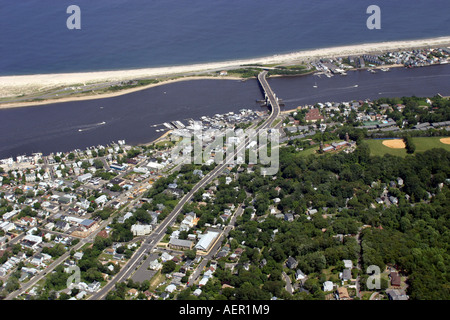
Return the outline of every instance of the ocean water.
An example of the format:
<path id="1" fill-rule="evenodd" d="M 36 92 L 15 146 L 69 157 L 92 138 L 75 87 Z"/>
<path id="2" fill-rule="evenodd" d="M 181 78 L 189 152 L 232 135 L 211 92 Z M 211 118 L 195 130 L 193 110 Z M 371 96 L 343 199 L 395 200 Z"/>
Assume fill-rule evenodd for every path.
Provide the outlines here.
<path id="1" fill-rule="evenodd" d="M 199 0 L 57 0 L 0 0 L 0 75 L 72 72 L 127 69 L 187 64 L 257 57 L 309 49 L 351 44 L 383 41 L 417 39 L 450 35 L 450 0 L 376 0 Z M 377 4 L 381 10 L 381 30 L 370 30 L 366 28 L 367 6 Z M 68 30 L 65 22 L 70 15 L 66 13 L 67 6 L 77 4 L 81 10 L 81 30 Z"/>

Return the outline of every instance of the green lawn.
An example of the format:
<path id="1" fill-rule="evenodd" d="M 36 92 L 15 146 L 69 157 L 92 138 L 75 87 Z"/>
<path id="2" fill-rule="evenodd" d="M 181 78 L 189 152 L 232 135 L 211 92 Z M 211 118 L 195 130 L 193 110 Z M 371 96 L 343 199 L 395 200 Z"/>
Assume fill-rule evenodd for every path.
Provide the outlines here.
<path id="1" fill-rule="evenodd" d="M 372 156 L 382 156 L 385 154 L 389 154 L 402 157 L 405 157 L 407 154 L 405 149 L 396 149 L 387 147 L 382 144 L 383 139 L 369 139 L 364 141 L 369 145 Z M 435 148 L 443 148 L 446 150 L 450 151 L 450 145 L 439 142 L 442 137 L 413 137 L 412 140 L 416 146 L 416 150 L 415 153 L 422 152 Z"/>
<path id="2" fill-rule="evenodd" d="M 316 152 L 320 149 L 320 143 L 316 143 L 316 145 L 307 148 L 303 150 L 298 152 L 298 154 L 299 154 L 306 157 L 312 154 L 320 155 Z M 343 140 L 329 140 L 331 141 L 326 141 L 325 140 L 324 145 L 328 144 L 330 145 L 335 142 L 340 142 Z"/>

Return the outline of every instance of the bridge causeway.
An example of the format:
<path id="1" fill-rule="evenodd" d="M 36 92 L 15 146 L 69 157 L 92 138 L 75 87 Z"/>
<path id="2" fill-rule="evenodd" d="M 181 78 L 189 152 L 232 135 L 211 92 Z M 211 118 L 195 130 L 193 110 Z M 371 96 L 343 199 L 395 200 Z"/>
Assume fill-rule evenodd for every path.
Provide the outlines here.
<path id="1" fill-rule="evenodd" d="M 270 120 L 266 123 L 266 127 L 271 127 L 274 120 L 279 116 L 281 111 L 278 99 L 272 89 L 268 83 L 266 77 L 268 72 L 269 71 L 265 70 L 258 74 L 258 80 L 261 87 L 263 91 L 265 96 L 266 104 L 270 107 L 271 111 Z"/>

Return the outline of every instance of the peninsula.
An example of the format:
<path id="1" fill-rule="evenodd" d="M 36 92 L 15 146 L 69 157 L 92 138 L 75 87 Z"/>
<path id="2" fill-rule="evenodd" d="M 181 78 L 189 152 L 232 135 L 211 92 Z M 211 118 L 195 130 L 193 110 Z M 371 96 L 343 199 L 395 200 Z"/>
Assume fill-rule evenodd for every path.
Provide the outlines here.
<path id="1" fill-rule="evenodd" d="M 241 79 L 236 75 L 226 71 L 253 65 L 264 66 L 309 63 L 317 59 L 381 53 L 391 51 L 425 48 L 446 47 L 450 46 L 450 36 L 416 40 L 369 43 L 301 51 L 258 58 L 196 64 L 180 66 L 145 68 L 139 69 L 89 72 L 4 76 L 0 77 L 0 108 L 6 108 L 35 105 L 84 99 L 103 98 L 129 93 L 133 91 L 142 90 L 154 86 L 176 81 L 211 78 L 218 79 Z M 42 98 L 40 93 L 52 92 L 52 98 Z M 104 90 L 106 88 L 114 86 L 114 90 Z M 137 80 L 142 81 L 140 86 L 135 84 Z M 32 98 L 36 95 L 40 98 Z"/>

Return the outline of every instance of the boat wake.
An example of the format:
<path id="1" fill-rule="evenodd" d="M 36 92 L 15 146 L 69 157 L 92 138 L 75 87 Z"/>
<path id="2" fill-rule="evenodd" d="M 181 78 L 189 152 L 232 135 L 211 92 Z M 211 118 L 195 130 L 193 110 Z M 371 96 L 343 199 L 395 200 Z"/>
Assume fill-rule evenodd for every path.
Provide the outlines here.
<path id="1" fill-rule="evenodd" d="M 103 125 L 107 123 L 104 121 L 102 122 L 94 124 L 86 125 L 85 125 L 78 128 L 78 132 L 82 132 L 91 130 Z"/>
<path id="2" fill-rule="evenodd" d="M 356 88 L 360 85 L 353 85 L 351 86 L 339 88 L 335 88 L 339 90 L 344 90 Z"/>

